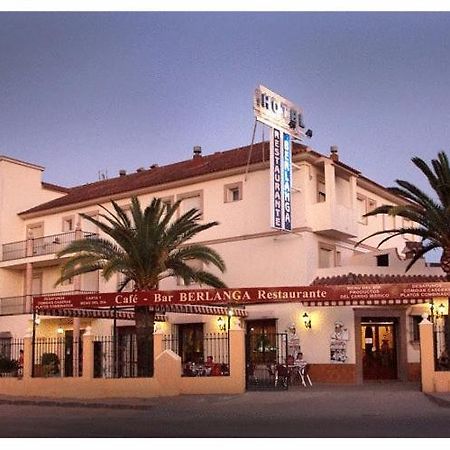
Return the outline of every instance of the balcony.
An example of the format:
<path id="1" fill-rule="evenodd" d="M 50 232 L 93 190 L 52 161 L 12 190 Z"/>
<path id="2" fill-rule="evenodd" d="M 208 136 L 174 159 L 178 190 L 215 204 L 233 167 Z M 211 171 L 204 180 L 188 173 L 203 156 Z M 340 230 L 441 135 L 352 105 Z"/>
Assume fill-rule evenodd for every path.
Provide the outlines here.
<path id="1" fill-rule="evenodd" d="M 339 204 L 330 204 L 330 202 L 321 202 L 311 205 L 309 212 L 308 219 L 314 232 L 332 238 L 337 239 L 353 237 L 356 237 L 358 232 L 356 216 L 354 211 L 350 208 Z"/>
<path id="2" fill-rule="evenodd" d="M 76 239 L 88 239 L 98 235 L 96 233 L 86 232 L 82 231 L 80 236 L 77 234 L 81 232 L 72 231 L 70 232 L 53 235 L 21 241 L 3 244 L 2 251 L 2 261 L 9 261 L 28 257 L 54 254 L 60 251 Z"/>
<path id="3" fill-rule="evenodd" d="M 13 315 L 32 314 L 32 295 L 25 296 L 5 297 L 0 299 L 0 316 Z M 60 292 L 56 292 L 37 294 L 35 295 L 50 296 L 54 296 L 76 294 L 91 294 L 98 293 L 98 291 L 64 291 Z"/>

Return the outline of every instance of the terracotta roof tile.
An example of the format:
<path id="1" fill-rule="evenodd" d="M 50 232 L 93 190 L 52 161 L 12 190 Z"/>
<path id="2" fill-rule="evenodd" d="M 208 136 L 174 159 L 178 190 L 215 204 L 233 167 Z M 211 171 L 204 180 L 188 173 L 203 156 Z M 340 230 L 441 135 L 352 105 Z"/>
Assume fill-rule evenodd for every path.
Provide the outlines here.
<path id="1" fill-rule="evenodd" d="M 76 204 L 87 201 L 94 201 L 106 197 L 113 198 L 117 195 L 141 189 L 160 185 L 204 175 L 216 173 L 227 170 L 246 166 L 249 158 L 250 146 L 239 148 L 194 158 L 188 160 L 150 169 L 127 175 L 113 178 L 79 186 L 68 189 L 67 195 L 32 208 L 19 214 L 28 214 Z M 262 142 L 253 145 L 249 163 L 252 165 L 269 160 L 269 142 Z M 300 144 L 293 144 L 293 155 L 307 151 L 307 147 Z"/>
<path id="2" fill-rule="evenodd" d="M 310 285 L 346 285 L 369 284 L 387 284 L 410 283 L 442 282 L 447 281 L 444 275 L 395 275 L 361 274 L 347 273 L 349 274 L 326 277 L 317 277 Z"/>

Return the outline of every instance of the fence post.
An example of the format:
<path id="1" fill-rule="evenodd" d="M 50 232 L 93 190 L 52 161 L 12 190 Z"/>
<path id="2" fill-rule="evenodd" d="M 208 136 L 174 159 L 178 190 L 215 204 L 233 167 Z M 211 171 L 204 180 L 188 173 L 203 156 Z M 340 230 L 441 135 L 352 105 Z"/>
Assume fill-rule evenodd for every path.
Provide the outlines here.
<path id="1" fill-rule="evenodd" d="M 234 325 L 233 322 L 229 331 L 229 343 L 230 353 L 229 357 L 230 369 L 230 375 L 235 381 L 237 390 L 241 392 L 245 392 L 245 374 L 246 370 L 245 355 L 245 333 L 235 321 Z"/>
<path id="2" fill-rule="evenodd" d="M 434 353 L 433 330 L 433 324 L 424 316 L 423 321 L 419 324 L 420 342 L 421 375 L 422 389 L 423 392 L 434 392 L 434 378 L 435 362 Z"/>
<path id="3" fill-rule="evenodd" d="M 23 341 L 24 358 L 23 365 L 23 379 L 27 379 L 32 377 L 33 357 L 33 353 L 32 346 L 33 346 L 32 337 L 27 334 L 24 338 Z"/>
<path id="4" fill-rule="evenodd" d="M 82 378 L 89 379 L 94 378 L 94 337 L 91 333 L 91 328 L 87 327 L 85 332 L 82 337 L 83 341 L 83 365 Z"/>
<path id="5" fill-rule="evenodd" d="M 163 340 L 164 334 L 162 330 L 158 330 L 153 333 L 154 358 L 155 359 L 164 351 L 163 344 Z"/>

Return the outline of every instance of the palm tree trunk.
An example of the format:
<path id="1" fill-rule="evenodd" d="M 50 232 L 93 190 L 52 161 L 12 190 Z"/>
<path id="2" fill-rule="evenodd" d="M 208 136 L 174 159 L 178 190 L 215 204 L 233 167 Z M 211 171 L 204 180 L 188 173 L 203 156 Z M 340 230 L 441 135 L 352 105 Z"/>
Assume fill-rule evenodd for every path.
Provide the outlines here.
<path id="1" fill-rule="evenodd" d="M 154 360 L 153 337 L 155 316 L 155 312 L 146 306 L 135 306 L 135 324 L 137 348 L 137 373 L 138 377 L 152 377 L 154 369 Z"/>

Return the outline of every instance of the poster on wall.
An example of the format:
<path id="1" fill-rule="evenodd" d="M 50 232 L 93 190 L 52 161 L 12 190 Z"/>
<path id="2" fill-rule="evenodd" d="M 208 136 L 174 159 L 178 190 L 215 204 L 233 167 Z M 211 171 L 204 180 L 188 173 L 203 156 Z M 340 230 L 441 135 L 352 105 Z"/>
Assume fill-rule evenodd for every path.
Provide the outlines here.
<path id="1" fill-rule="evenodd" d="M 333 363 L 345 363 L 347 360 L 347 343 L 349 339 L 349 334 L 347 328 L 344 328 L 344 324 L 340 321 L 336 321 L 334 331 L 331 336 L 330 345 L 330 361 Z"/>

